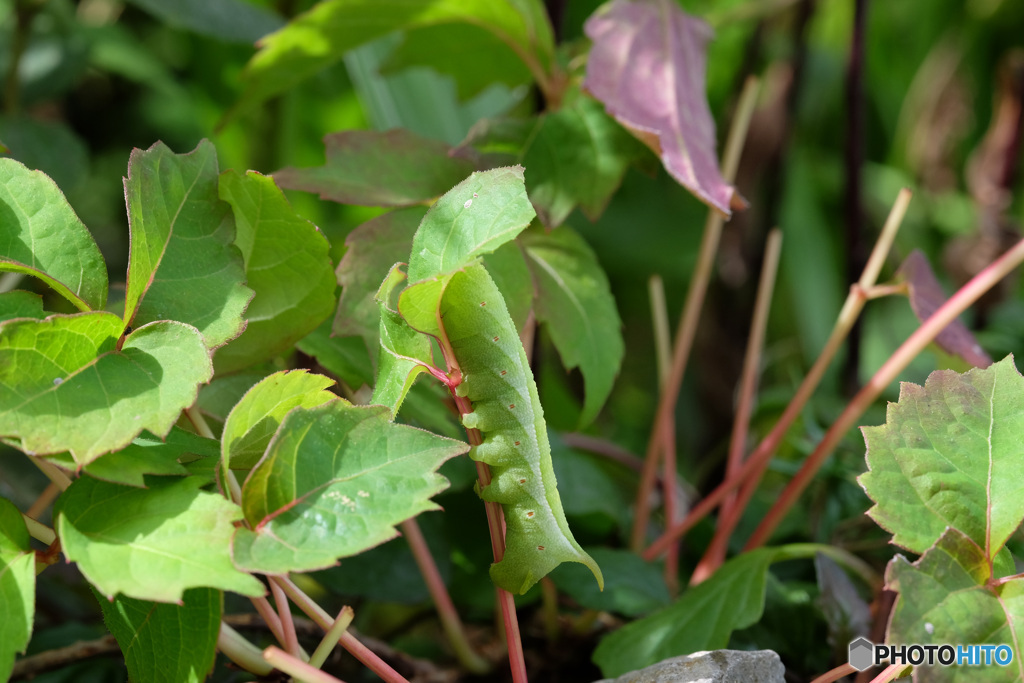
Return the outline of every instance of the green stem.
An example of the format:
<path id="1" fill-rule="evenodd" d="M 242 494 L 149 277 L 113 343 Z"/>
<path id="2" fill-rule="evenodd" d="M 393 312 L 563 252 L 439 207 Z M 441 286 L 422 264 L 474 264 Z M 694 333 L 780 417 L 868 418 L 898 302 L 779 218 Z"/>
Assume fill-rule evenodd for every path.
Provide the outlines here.
<path id="1" fill-rule="evenodd" d="M 408 681 L 350 633 L 346 631 L 339 637 L 339 643 L 357 659 L 369 668 L 387 683 L 409 683 Z M 292 601 L 308 616 L 326 632 L 331 629 L 335 620 L 318 604 L 296 586 L 288 577 L 268 577 L 271 582 L 277 582 Z"/>
<path id="2" fill-rule="evenodd" d="M 350 606 L 344 606 L 311 657 L 309 663 L 316 668 L 321 668 L 328 657 L 338 643 L 341 636 L 347 629 L 351 623 L 354 617 L 354 612 Z"/>
<path id="3" fill-rule="evenodd" d="M 225 623 L 221 621 L 217 644 L 219 650 L 235 663 L 244 669 L 259 676 L 268 676 L 273 670 L 264 659 L 261 651 L 232 628 Z"/>
<path id="4" fill-rule="evenodd" d="M 409 519 L 401 524 L 403 534 L 408 543 L 433 600 L 443 628 L 455 655 L 464 668 L 475 674 L 486 674 L 492 669 L 491 664 L 475 652 L 470 644 L 457 611 L 453 603 L 423 535 L 415 519 Z"/>
<path id="5" fill-rule="evenodd" d="M 870 565 L 852 553 L 842 548 L 825 544 L 811 543 L 794 543 L 775 548 L 776 555 L 773 561 L 777 562 L 794 559 L 810 559 L 819 553 L 828 557 L 840 565 L 851 571 L 863 580 L 865 584 L 874 590 L 880 589 L 882 585 L 882 579 Z"/>

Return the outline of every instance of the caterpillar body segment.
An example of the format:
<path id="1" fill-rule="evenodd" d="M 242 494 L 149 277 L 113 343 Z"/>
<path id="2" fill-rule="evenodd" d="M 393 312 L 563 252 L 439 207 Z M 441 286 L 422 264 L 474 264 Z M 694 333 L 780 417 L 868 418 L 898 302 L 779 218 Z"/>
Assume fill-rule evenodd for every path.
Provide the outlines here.
<path id="1" fill-rule="evenodd" d="M 464 426 L 480 430 L 484 442 L 470 451 L 470 457 L 489 465 L 493 481 L 479 491 L 482 499 L 502 504 L 506 523 L 506 555 L 491 567 L 491 577 L 497 585 L 511 592 L 523 593 L 563 561 L 579 562 L 591 569 L 602 588 L 604 580 L 596 563 L 577 543 L 569 530 L 557 489 L 544 417 L 526 355 L 501 293 L 483 266 L 475 263 L 452 275 L 442 297 L 440 310 L 446 336 L 462 372 L 462 381 L 456 390 L 458 395 L 468 398 L 474 410 L 463 416 Z"/>

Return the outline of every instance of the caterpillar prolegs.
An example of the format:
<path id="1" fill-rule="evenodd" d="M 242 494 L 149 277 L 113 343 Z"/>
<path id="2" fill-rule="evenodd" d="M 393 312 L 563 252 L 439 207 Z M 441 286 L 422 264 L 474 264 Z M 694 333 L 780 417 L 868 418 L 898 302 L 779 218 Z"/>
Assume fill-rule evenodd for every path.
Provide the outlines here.
<path id="1" fill-rule="evenodd" d="M 506 522 L 506 553 L 501 561 L 492 565 L 490 572 L 495 584 L 511 592 L 523 593 L 563 561 L 579 562 L 590 568 L 603 589 L 603 578 L 597 563 L 575 542 L 566 520 L 556 486 L 545 422 L 536 387 L 525 353 L 500 291 L 484 267 L 475 263 L 452 275 L 440 303 L 440 322 L 463 375 L 455 393 L 470 399 L 473 410 L 462 418 L 465 427 L 480 430 L 484 442 L 470 451 L 471 457 L 490 466 L 492 482 L 480 491 L 482 499 L 502 504 Z"/>

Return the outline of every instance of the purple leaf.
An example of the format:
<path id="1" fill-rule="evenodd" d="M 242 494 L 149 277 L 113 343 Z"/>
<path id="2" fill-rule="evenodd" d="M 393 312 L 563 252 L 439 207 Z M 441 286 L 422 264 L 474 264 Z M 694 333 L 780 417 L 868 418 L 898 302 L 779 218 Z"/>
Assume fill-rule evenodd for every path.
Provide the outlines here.
<path id="1" fill-rule="evenodd" d="M 594 42 L 589 58 L 584 86 L 605 105 L 610 114 L 659 154 L 668 172 L 699 199 L 728 217 L 734 190 L 721 176 L 715 152 L 715 126 L 705 96 L 706 47 L 712 33 L 707 24 L 682 12 L 672 0 L 615 0 L 609 8 L 590 17 L 585 24 L 586 35 Z"/>
<path id="2" fill-rule="evenodd" d="M 908 298 L 915 314 L 923 323 L 946 302 L 947 298 L 926 257 L 920 250 L 914 250 L 904 261 L 899 271 L 908 284 Z M 986 354 L 966 326 L 959 320 L 954 320 L 938 334 L 935 340 L 936 344 L 948 353 L 960 356 L 965 361 L 976 367 L 988 367 L 992 362 L 991 358 Z"/>

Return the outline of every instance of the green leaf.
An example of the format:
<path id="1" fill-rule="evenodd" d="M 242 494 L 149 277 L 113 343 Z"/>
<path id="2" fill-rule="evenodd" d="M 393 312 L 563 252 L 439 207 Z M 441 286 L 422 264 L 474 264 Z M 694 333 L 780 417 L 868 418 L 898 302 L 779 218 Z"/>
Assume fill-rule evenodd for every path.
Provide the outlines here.
<path id="1" fill-rule="evenodd" d="M 24 273 L 41 279 L 80 310 L 101 309 L 106 305 L 107 289 L 106 265 L 94 240 L 72 209 L 55 183 L 41 172 L 30 170 L 14 159 L 2 158 L 0 162 L 0 270 Z"/>
<path id="2" fill-rule="evenodd" d="M 205 484 L 198 476 L 167 482 L 156 480 L 146 490 L 103 482 L 84 475 L 76 480 L 59 499 L 56 510 L 58 535 L 68 559 L 78 564 L 81 571 L 95 588 L 110 599 L 120 592 L 130 597 L 161 602 L 178 602 L 188 588 L 210 587 L 251 596 L 263 596 L 263 585 L 253 577 L 236 569 L 230 557 L 230 542 L 241 513 L 240 508 L 217 494 L 199 490 Z"/>
<path id="3" fill-rule="evenodd" d="M 162 436 L 167 434 L 183 409 L 195 402 L 199 386 L 213 375 L 208 353 L 196 328 L 170 321 L 147 324 L 125 337 L 120 350 L 115 349 L 124 324 L 118 317 L 105 311 L 53 317 L 40 321 L 25 319 L 9 321 L 0 326 L 0 434 L 21 439 L 21 449 L 33 454 L 54 454 L 69 450 L 77 465 L 85 465 L 105 453 L 123 448 L 144 429 Z"/>
<path id="4" fill-rule="evenodd" d="M 252 171 L 244 174 L 232 170 L 220 175 L 219 196 L 232 206 L 237 230 L 235 243 L 241 250 L 249 286 L 256 293 L 246 312 L 247 326 L 241 336 L 216 352 L 214 360 L 217 373 L 235 371 L 271 358 L 287 350 L 331 315 L 334 309 L 335 279 L 329 253 L 329 244 L 317 227 L 297 214 L 271 178 Z"/>
<path id="5" fill-rule="evenodd" d="M 524 234 L 522 241 L 538 290 L 535 308 L 538 319 L 546 325 L 567 369 L 579 367 L 585 380 L 585 398 L 580 423 L 584 425 L 592 421 L 610 394 L 625 351 L 620 321 L 608 281 L 593 252 L 577 233 L 564 227 L 549 233 L 537 230 Z"/>
<path id="6" fill-rule="evenodd" d="M 402 207 L 428 203 L 462 180 L 475 169 L 470 158 L 451 155 L 451 147 L 442 142 L 421 137 L 405 129 L 395 129 L 387 132 L 354 130 L 335 133 L 325 137 L 326 165 L 317 167 L 286 168 L 274 173 L 274 178 L 281 187 L 317 193 L 323 198 L 341 203 L 368 206 Z"/>
<path id="7" fill-rule="evenodd" d="M 176 155 L 162 143 L 156 143 L 148 151 L 132 150 L 125 187 L 131 238 L 124 320 L 135 327 L 156 320 L 176 320 L 189 323 L 201 331 L 208 347 L 215 348 L 238 336 L 244 328 L 243 313 L 254 292 L 244 285 L 245 273 L 239 251 L 231 244 L 236 234 L 229 206 L 218 198 L 218 173 L 216 152 L 211 142 L 203 140 L 192 153 Z"/>
<path id="8" fill-rule="evenodd" d="M 251 44 L 261 37 L 281 27 L 283 22 L 276 14 L 262 7 L 240 0 L 176 0 L 172 3 L 161 0 L 128 0 L 133 4 L 168 24 L 225 41 Z"/>
<path id="9" fill-rule="evenodd" d="M 180 476 L 188 474 L 188 470 L 179 463 L 179 459 L 188 456 L 219 457 L 219 442 L 174 427 L 164 441 L 146 433 L 136 438 L 125 448 L 102 456 L 85 466 L 85 471 L 97 479 L 139 487 L 145 487 L 144 475 Z"/>
<path id="10" fill-rule="evenodd" d="M 396 262 L 408 260 L 414 234 L 427 211 L 422 207 L 414 207 L 390 212 L 362 224 L 354 229 L 346 239 L 346 251 L 338 266 L 337 273 L 338 282 L 343 288 L 333 329 L 335 337 L 358 336 L 363 338 L 369 351 L 375 355 L 378 344 L 380 317 L 376 295 L 384 275 Z"/>
<path id="11" fill-rule="evenodd" d="M 26 291 L 16 290 L 0 293 L 0 323 L 16 318 L 29 318 L 40 319 L 46 316 L 43 306 L 42 296 Z"/>
<path id="12" fill-rule="evenodd" d="M 333 321 L 329 319 L 297 343 L 296 347 L 303 353 L 313 357 L 326 370 L 343 381 L 353 390 L 358 390 L 362 385 L 373 385 L 373 364 L 363 339 L 358 337 L 342 337 L 332 336 Z"/>
<path id="13" fill-rule="evenodd" d="M 378 358 L 378 373 L 371 403 L 386 406 L 396 414 L 418 375 L 434 366 L 430 338 L 414 330 L 390 304 L 394 288 L 406 279 L 400 268 L 401 264 L 397 264 L 391 270 L 376 296 L 380 307 L 380 346 Z"/>
<path id="14" fill-rule="evenodd" d="M 411 3 L 405 0 L 327 0 L 298 16 L 284 28 L 260 41 L 260 50 L 250 61 L 243 73 L 245 91 L 234 112 L 257 104 L 337 61 L 348 51 L 393 31 L 450 23 L 469 23 L 495 34 L 520 55 L 538 63 L 540 69 L 546 70 L 554 55 L 553 35 L 542 5 L 538 0 L 425 0 Z"/>
<path id="15" fill-rule="evenodd" d="M 158 603 L 119 596 L 111 602 L 99 600 L 107 627 L 115 637 L 125 657 L 129 680 L 157 683 L 199 683 L 205 681 L 213 666 L 222 613 L 222 596 L 220 592 L 206 588 L 185 590 L 181 605 Z"/>
<path id="16" fill-rule="evenodd" d="M 559 109 L 531 119 L 502 119 L 483 121 L 474 128 L 465 143 L 483 153 L 484 163 L 520 163 L 527 169 L 526 183 L 529 196 L 542 222 L 549 227 L 559 227 L 578 205 L 592 222 L 600 217 L 611 197 L 619 187 L 629 165 L 653 159 L 650 152 L 606 113 L 597 102 L 573 90 Z"/>
<path id="17" fill-rule="evenodd" d="M 947 526 L 957 528 L 993 558 L 1024 518 L 1024 482 L 1018 474 L 1022 465 L 1019 438 L 1024 426 L 1024 381 L 1009 357 L 985 369 L 974 369 L 961 375 L 951 371 L 932 372 L 923 387 L 905 382 L 901 387 L 899 403 L 888 405 L 886 425 L 862 428 L 867 445 L 867 462 L 870 470 L 858 479 L 875 504 L 868 513 L 879 525 L 893 533 L 893 542 L 913 552 L 924 553 L 944 532 Z"/>
<path id="18" fill-rule="evenodd" d="M 455 79 L 459 99 L 464 101 L 473 98 L 495 83 L 501 83 L 512 89 L 529 83 L 533 80 L 529 69 L 514 51 L 494 34 L 469 24 L 447 24 L 406 31 L 403 40 L 386 59 L 380 70 L 383 75 L 418 66 L 428 66 Z M 486 60 L 480 59 L 480 55 L 488 55 Z"/>
<path id="19" fill-rule="evenodd" d="M 501 292 L 516 329 L 521 332 L 532 310 L 535 293 L 533 277 L 527 264 L 523 251 L 516 242 L 508 242 L 492 253 L 484 255 L 483 264 Z"/>
<path id="20" fill-rule="evenodd" d="M 605 637 L 594 652 L 593 659 L 606 678 L 614 678 L 627 672 L 643 668 L 667 658 L 701 651 L 725 648 L 733 631 L 751 625 L 759 619 L 763 611 L 767 571 L 777 552 L 770 548 L 760 548 L 731 559 L 708 579 L 687 591 L 673 604 L 645 618 L 633 622 Z"/>
<path id="21" fill-rule="evenodd" d="M 642 615 L 667 605 L 672 601 L 663 577 L 663 569 L 657 564 L 647 562 L 632 551 L 603 548 L 593 548 L 588 552 L 601 567 L 605 582 L 604 591 L 600 590 L 590 578 L 589 570 L 585 566 L 575 563 L 565 563 L 552 572 L 551 577 L 557 587 L 575 600 L 584 608 L 612 612 L 634 617 Z"/>
<path id="22" fill-rule="evenodd" d="M 268 364 L 251 370 L 222 377 L 217 377 L 211 382 L 201 388 L 197 405 L 205 415 L 214 419 L 221 423 L 225 422 L 230 412 L 246 393 L 250 389 L 263 379 L 273 373 L 273 369 Z"/>
<path id="23" fill-rule="evenodd" d="M 1020 681 L 1024 676 L 1024 664 L 1017 655 L 1024 644 L 1019 634 L 1024 623 L 1024 580 L 1015 577 L 994 589 L 987 586 L 990 564 L 985 550 L 960 531 L 950 527 L 913 565 L 898 554 L 887 566 L 885 587 L 898 592 L 886 637 L 886 643 L 953 644 L 1008 644 L 1016 654 L 1010 667 L 930 667 L 928 680 L 942 682 L 993 681 Z"/>
<path id="24" fill-rule="evenodd" d="M 0 680 L 7 680 L 13 668 L 15 653 L 24 652 L 32 634 L 35 609 L 35 555 L 29 544 L 29 535 L 20 512 L 10 501 L 0 497 Z"/>
<path id="25" fill-rule="evenodd" d="M 296 407 L 312 408 L 333 400 L 337 397 L 326 389 L 335 383 L 327 377 L 298 370 L 278 372 L 265 378 L 249 390 L 227 417 L 222 436 L 222 466 L 237 469 L 247 469 L 253 467 L 264 454 L 269 443 L 287 414 Z"/>
<path id="26" fill-rule="evenodd" d="M 513 239 L 528 226 L 536 214 L 526 195 L 522 167 L 515 166 L 474 173 L 443 196 L 429 209 L 414 238 L 409 263 L 408 276 L 411 283 L 451 273 L 465 266 L 481 255 L 492 252 Z"/>
<path id="27" fill-rule="evenodd" d="M 443 462 L 469 449 L 465 444 L 392 422 L 389 409 L 379 406 L 354 406 L 340 399 L 316 408 L 295 410 L 286 417 L 263 459 L 243 485 L 243 509 L 252 530 L 240 527 L 234 540 L 234 557 L 239 566 L 266 573 L 312 570 L 333 565 L 338 558 L 362 552 L 395 536 L 395 525 L 425 510 L 437 509 L 429 499 L 448 485 L 436 471 Z"/>

